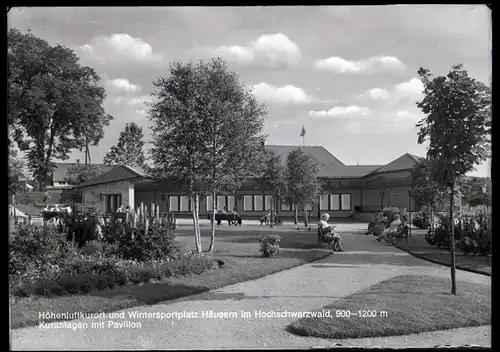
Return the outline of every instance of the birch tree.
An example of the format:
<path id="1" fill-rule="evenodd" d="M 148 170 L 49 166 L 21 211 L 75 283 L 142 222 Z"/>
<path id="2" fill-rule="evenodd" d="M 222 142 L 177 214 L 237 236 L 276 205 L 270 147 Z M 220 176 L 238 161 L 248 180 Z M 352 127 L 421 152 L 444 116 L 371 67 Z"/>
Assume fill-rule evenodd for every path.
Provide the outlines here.
<path id="1" fill-rule="evenodd" d="M 199 225 L 199 199 L 201 195 L 211 195 L 213 204 L 212 216 L 215 220 L 216 204 L 217 195 L 223 192 L 234 192 L 246 180 L 255 176 L 264 141 L 263 126 L 265 110 L 239 80 L 238 76 L 229 70 L 221 59 L 214 59 L 208 62 L 190 63 L 175 63 L 170 66 L 170 75 L 158 79 L 154 84 L 157 89 L 153 94 L 158 100 L 151 105 L 149 116 L 152 123 L 153 138 L 151 154 L 157 179 L 168 179 L 181 189 L 186 189 L 191 199 L 197 252 L 202 252 Z M 212 221 L 210 244 L 208 250 L 213 252 L 215 244 L 215 222 Z"/>
<path id="2" fill-rule="evenodd" d="M 307 207 L 315 203 L 321 190 L 321 186 L 317 176 L 318 174 L 318 169 L 314 160 L 310 156 L 306 154 L 299 148 L 289 153 L 287 157 L 286 176 L 286 199 L 290 202 L 295 205 L 295 216 L 297 222 L 298 213 L 298 209 L 302 208 L 304 212 L 305 227 L 309 227 L 309 220 L 307 211 Z"/>

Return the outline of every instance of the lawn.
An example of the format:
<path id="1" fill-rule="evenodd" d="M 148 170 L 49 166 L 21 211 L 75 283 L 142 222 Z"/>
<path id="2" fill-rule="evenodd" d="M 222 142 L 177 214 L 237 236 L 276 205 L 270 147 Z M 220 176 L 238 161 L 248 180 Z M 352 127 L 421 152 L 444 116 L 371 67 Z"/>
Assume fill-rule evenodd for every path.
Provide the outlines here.
<path id="1" fill-rule="evenodd" d="M 451 258 L 449 251 L 445 249 L 440 249 L 433 247 L 427 243 L 424 237 L 425 231 L 419 230 L 412 230 L 412 238 L 408 240 L 408 244 L 403 240 L 396 244 L 397 247 L 411 253 L 420 258 L 432 261 L 441 264 L 450 266 Z M 491 256 L 470 255 L 464 255 L 457 247 L 455 257 L 457 269 L 468 269 L 480 273 L 491 275 Z"/>
<path id="2" fill-rule="evenodd" d="M 224 267 L 210 272 L 189 277 L 175 278 L 170 278 L 165 281 L 140 285 L 131 285 L 110 290 L 97 291 L 84 295 L 77 295 L 49 298 L 42 297 L 28 298 L 11 298 L 11 327 L 16 328 L 39 324 L 38 312 L 109 312 L 142 305 L 150 305 L 193 294 L 199 293 L 229 285 L 258 278 L 294 267 L 326 257 L 331 253 L 324 250 L 314 249 L 316 237 L 314 232 L 300 232 L 292 230 L 288 232 L 278 232 L 282 239 L 281 245 L 282 251 L 278 257 L 266 259 L 260 257 L 258 238 L 261 231 L 249 231 L 243 228 L 233 230 L 224 228 L 216 233 L 216 250 L 213 254 L 214 258 L 224 261 Z M 194 241 L 191 227 L 177 229 L 177 240 L 182 247 L 194 249 Z M 208 248 L 209 240 L 209 229 L 202 229 L 202 241 L 204 250 Z M 264 233 L 273 233 L 267 228 Z"/>
<path id="3" fill-rule="evenodd" d="M 290 332 L 299 335 L 335 339 L 393 336 L 465 327 L 487 325 L 491 324 L 491 290 L 488 286 L 462 282 L 457 283 L 458 295 L 451 295 L 449 281 L 430 276 L 418 276 L 406 275 L 392 278 L 377 284 L 365 290 L 339 300 L 321 309 L 325 311 L 330 310 L 331 318 L 323 317 L 303 318 L 293 323 L 288 327 Z M 362 317 L 358 316 L 342 317 L 337 317 L 337 310 L 356 312 L 360 311 L 366 315 L 376 315 L 376 317 Z M 371 313 L 363 312 L 363 310 L 371 311 Z"/>

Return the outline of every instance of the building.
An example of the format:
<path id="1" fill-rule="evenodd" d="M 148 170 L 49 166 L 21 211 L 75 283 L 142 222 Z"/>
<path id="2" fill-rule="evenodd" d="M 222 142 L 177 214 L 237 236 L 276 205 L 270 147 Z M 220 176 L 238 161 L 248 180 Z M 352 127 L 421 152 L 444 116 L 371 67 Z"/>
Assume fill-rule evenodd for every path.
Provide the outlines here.
<path id="1" fill-rule="evenodd" d="M 414 210 L 409 194 L 409 188 L 411 184 L 411 170 L 421 157 L 406 153 L 386 165 L 345 165 L 322 146 L 284 146 L 270 145 L 265 147 L 281 156 L 284 163 L 290 151 L 299 148 L 316 160 L 319 170 L 318 176 L 324 183 L 324 191 L 317 203 L 312 206 L 312 217 L 325 211 L 335 218 L 351 217 L 356 213 L 372 213 L 390 205 L 403 209 Z M 84 202 L 93 204 L 102 212 L 107 213 L 117 209 L 120 205 L 132 207 L 137 207 L 141 202 L 148 206 L 153 203 L 159 205 L 161 214 L 171 210 L 179 217 L 191 217 L 191 201 L 183 190 L 174 188 L 167 183 L 155 184 L 148 177 L 143 170 L 122 165 L 114 167 L 95 178 L 76 187 L 83 192 Z M 218 195 L 216 202 L 219 210 L 225 206 L 229 209 L 235 208 L 245 218 L 259 218 L 270 208 L 273 198 L 271 192 L 262 189 L 259 182 L 249 181 L 234 194 Z M 212 210 L 212 200 L 210 195 L 200 199 L 199 217 L 207 216 Z M 295 211 L 291 205 L 278 202 L 280 217 L 293 217 Z"/>
<path id="2" fill-rule="evenodd" d="M 51 174 L 49 174 L 49 178 L 47 186 L 48 189 L 55 190 L 71 189 L 74 186 L 67 182 L 67 178 L 68 172 L 71 168 L 80 165 L 84 165 L 78 162 L 76 163 L 55 163 L 55 166 Z M 104 173 L 110 170 L 116 165 L 95 164 L 91 165 L 98 166 Z"/>

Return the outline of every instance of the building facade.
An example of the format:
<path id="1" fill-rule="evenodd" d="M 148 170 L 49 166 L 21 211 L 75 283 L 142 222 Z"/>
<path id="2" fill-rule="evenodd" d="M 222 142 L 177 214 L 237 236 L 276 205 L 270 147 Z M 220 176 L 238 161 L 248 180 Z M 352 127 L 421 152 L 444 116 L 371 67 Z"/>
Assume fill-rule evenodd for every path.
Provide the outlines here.
<path id="1" fill-rule="evenodd" d="M 420 158 L 407 153 L 385 165 L 345 165 L 323 147 L 276 146 L 272 145 L 265 147 L 280 156 L 284 164 L 288 153 L 295 149 L 300 148 L 317 162 L 319 178 L 323 185 L 323 191 L 317 202 L 309 207 L 313 218 L 326 211 L 334 218 L 346 218 L 358 213 L 370 213 L 378 211 L 388 206 L 393 206 L 411 211 L 415 210 L 409 195 L 411 183 L 411 170 Z M 177 189 L 167 182 L 158 185 L 150 180 L 143 170 L 126 166 L 115 166 L 108 171 L 77 187 L 83 194 L 84 202 L 91 203 L 103 213 L 109 213 L 121 206 L 137 207 L 142 203 L 148 207 L 152 204 L 158 205 L 161 213 L 174 212 L 177 217 L 192 217 L 192 204 L 186 192 L 181 189 Z M 259 180 L 248 180 L 235 194 L 219 194 L 216 199 L 217 209 L 221 210 L 225 207 L 230 210 L 234 209 L 244 218 L 261 218 L 268 210 L 277 208 L 280 216 L 284 218 L 293 217 L 295 212 L 293 206 L 275 199 L 272 192 L 262 188 Z M 212 196 L 201 196 L 199 212 L 200 217 L 206 217 L 212 210 Z"/>

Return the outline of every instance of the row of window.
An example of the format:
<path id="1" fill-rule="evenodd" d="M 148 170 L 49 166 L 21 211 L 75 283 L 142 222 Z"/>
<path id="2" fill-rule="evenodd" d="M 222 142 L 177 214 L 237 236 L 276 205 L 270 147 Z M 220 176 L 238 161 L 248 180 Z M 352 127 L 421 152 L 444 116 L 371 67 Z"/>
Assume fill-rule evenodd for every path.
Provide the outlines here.
<path id="1" fill-rule="evenodd" d="M 322 195 L 320 198 L 320 210 L 339 211 L 351 211 L 351 194 L 329 194 L 327 195 Z"/>
<path id="2" fill-rule="evenodd" d="M 351 211 L 351 194 L 328 194 L 320 197 L 320 211 Z M 272 209 L 273 196 L 271 195 L 243 195 L 243 211 L 262 211 Z M 192 209 L 191 202 L 188 196 L 169 196 L 169 210 L 174 212 L 181 211 L 191 211 Z M 235 206 L 235 195 L 229 195 L 227 196 L 217 196 L 216 203 L 216 209 L 221 210 L 225 208 L 232 211 Z M 212 196 L 207 196 L 205 200 L 205 211 L 212 211 L 213 203 Z M 281 211 L 294 211 L 296 206 L 286 204 L 281 202 Z"/>

